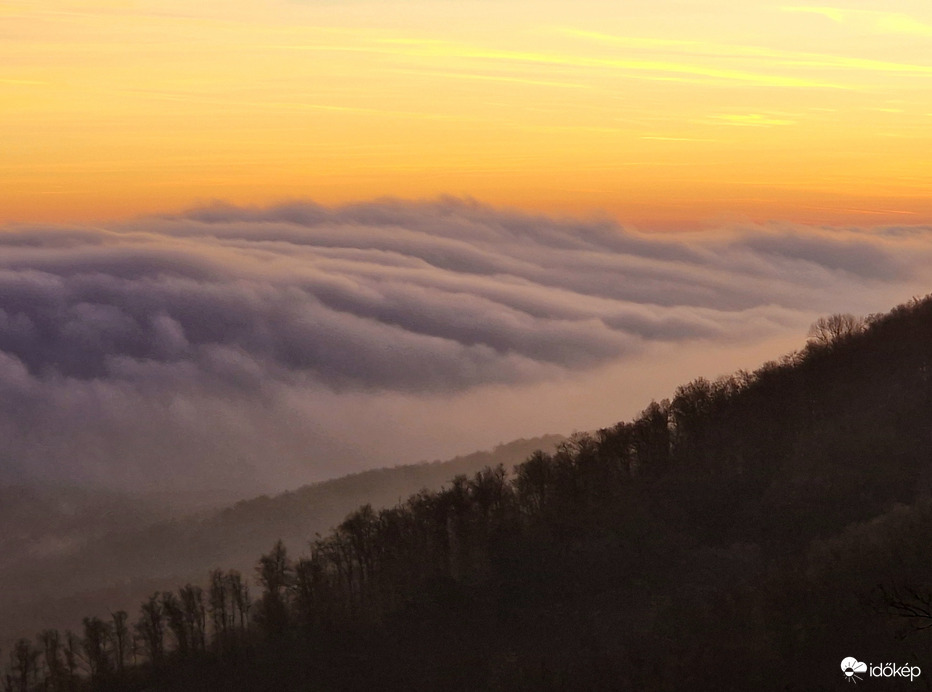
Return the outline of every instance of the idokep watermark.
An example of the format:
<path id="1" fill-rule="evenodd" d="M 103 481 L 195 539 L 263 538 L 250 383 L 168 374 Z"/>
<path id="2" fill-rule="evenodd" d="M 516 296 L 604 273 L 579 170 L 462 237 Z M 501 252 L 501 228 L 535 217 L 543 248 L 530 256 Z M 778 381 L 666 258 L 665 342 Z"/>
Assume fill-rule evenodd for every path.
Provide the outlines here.
<path id="1" fill-rule="evenodd" d="M 841 661 L 841 668 L 848 682 L 856 683 L 863 678 L 865 674 L 870 677 L 885 678 L 907 678 L 912 682 L 922 674 L 919 666 L 914 666 L 909 664 L 885 663 L 874 664 L 861 662 L 853 657 L 847 657 Z"/>

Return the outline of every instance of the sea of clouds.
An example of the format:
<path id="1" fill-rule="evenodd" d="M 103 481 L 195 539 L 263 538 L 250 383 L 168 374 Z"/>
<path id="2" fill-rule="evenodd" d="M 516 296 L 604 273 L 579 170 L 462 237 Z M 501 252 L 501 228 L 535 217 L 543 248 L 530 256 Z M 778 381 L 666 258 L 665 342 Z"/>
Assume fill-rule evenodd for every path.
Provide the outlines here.
<path id="1" fill-rule="evenodd" d="M 638 233 L 606 220 L 567 220 L 498 209 L 463 200 L 445 199 L 429 202 L 378 201 L 331 208 L 301 202 L 261 209 L 217 205 L 185 213 L 96 226 L 15 226 L 0 230 L 0 482 L 68 482 L 131 490 L 214 489 L 241 496 L 362 469 L 468 451 L 516 437 L 611 424 L 698 374 L 713 376 L 779 356 L 787 344 L 803 345 L 807 325 L 826 312 L 878 312 L 931 289 L 932 227 L 822 229 L 787 225 L 743 226 L 714 232 Z"/>

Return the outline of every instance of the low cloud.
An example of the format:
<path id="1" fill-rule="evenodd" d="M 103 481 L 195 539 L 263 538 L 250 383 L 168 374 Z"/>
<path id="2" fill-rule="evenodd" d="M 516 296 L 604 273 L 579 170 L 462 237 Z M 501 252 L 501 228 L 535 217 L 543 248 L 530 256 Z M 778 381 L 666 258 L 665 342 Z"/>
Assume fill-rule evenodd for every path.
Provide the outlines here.
<path id="1" fill-rule="evenodd" d="M 637 362 L 639 367 L 677 369 L 658 355 L 754 344 L 799 335 L 816 315 L 836 311 L 864 312 L 884 309 L 922 291 L 932 248 L 932 229 L 822 229 L 772 226 L 707 233 L 642 234 L 605 221 L 575 221 L 504 211 L 457 199 L 425 203 L 382 201 L 330 209 L 304 202 L 260 209 L 216 205 L 181 215 L 147 218 L 105 227 L 16 227 L 0 232 L 0 482 L 39 480 L 72 481 L 126 488 L 226 488 L 238 494 L 257 484 L 275 487 L 456 449 L 441 433 L 481 391 L 504 408 L 496 415 L 506 421 L 515 402 L 543 386 L 556 398 L 561 386 Z M 382 423 L 400 409 L 423 418 L 391 431 Z M 606 422 L 645 402 L 621 401 L 618 412 L 605 411 Z M 488 444 L 477 429 L 475 447 Z M 548 410 L 540 420 L 559 420 Z M 735 366 L 722 361 L 720 373 Z"/>

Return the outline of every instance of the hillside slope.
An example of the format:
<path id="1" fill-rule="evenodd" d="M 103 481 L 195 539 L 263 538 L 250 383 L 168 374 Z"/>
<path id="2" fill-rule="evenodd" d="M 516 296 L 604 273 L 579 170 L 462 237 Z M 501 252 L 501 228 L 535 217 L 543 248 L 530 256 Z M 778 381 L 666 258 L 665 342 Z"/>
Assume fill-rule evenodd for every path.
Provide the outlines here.
<path id="1" fill-rule="evenodd" d="M 186 581 L 201 582 L 214 567 L 238 568 L 251 580 L 256 555 L 281 538 L 296 551 L 304 548 L 316 533 L 326 533 L 360 504 L 389 507 L 421 489 L 436 490 L 458 474 L 471 474 L 488 465 L 502 464 L 511 469 L 536 449 L 553 450 L 564 437 L 551 435 L 503 444 L 490 451 L 478 452 L 449 460 L 376 469 L 310 485 L 272 497 L 260 496 L 221 510 L 200 512 L 196 515 L 162 521 L 155 509 L 132 505 L 124 498 L 100 498 L 80 505 L 74 498 L 88 493 L 10 489 L 6 491 L 20 501 L 0 504 L 0 518 L 20 528 L 15 536 L 10 530 L 0 538 L 0 545 L 10 547 L 6 561 L 0 557 L 0 613 L 0 641 L 23 635 L 30 636 L 41 627 L 77 627 L 86 613 L 130 609 L 155 590 L 170 588 Z M 37 537 L 46 539 L 48 550 L 37 550 Z M 130 521 L 129 512 L 134 506 L 136 514 Z M 12 553 L 13 543 L 23 549 Z M 19 508 L 15 523 L 11 514 Z"/>

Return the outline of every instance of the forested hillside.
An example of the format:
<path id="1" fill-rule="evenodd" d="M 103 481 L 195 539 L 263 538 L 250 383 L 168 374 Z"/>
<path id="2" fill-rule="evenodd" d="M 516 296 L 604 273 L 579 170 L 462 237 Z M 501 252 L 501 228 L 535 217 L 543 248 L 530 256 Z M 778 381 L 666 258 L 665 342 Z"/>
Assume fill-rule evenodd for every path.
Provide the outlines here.
<path id="1" fill-rule="evenodd" d="M 422 489 L 436 490 L 456 474 L 471 474 L 489 465 L 504 464 L 511 467 L 536 449 L 553 450 L 564 437 L 552 435 L 499 445 L 492 451 L 477 452 L 447 460 L 376 469 L 310 485 L 271 497 L 256 497 L 219 510 L 207 510 L 165 518 L 167 511 L 153 500 L 67 488 L 0 487 L 0 645 L 41 628 L 77 626 L 88 612 L 106 612 L 133 607 L 153 591 L 173 588 L 178 583 L 199 580 L 218 565 L 251 573 L 257 555 L 278 539 L 300 549 L 317 533 L 326 533 L 356 507 L 366 503 L 387 507 Z"/>
<path id="2" fill-rule="evenodd" d="M 918 664 L 932 680 L 932 636 L 920 628 L 932 622 L 932 573 L 927 554 L 932 528 L 932 297 L 862 319 L 838 315 L 817 321 L 804 348 L 758 370 L 684 384 L 669 401 L 653 402 L 634 420 L 566 441 L 554 453 L 534 452 L 510 475 L 500 466 L 453 478 L 440 492 L 422 492 L 383 510 L 364 505 L 310 547 L 277 543 L 259 559 L 254 573 L 218 569 L 198 584 L 153 594 L 133 617 L 100 613 L 85 620 L 82 633 L 67 637 L 53 633 L 17 645 L 9 661 L 9 689 L 312 690 L 666 690 L 835 689 L 843 683 L 840 659 Z"/>

